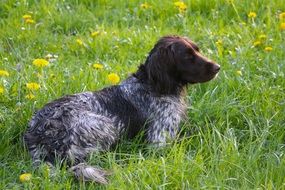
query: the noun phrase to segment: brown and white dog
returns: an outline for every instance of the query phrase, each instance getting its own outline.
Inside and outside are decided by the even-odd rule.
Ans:
[[[140,65],[138,71],[124,81],[119,85],[108,87],[96,92],[85,92],[77,94],[65,96],[47,104],[41,109],[34,114],[29,124],[29,128],[24,137],[25,142],[35,164],[42,161],[54,164],[56,158],[67,161],[71,167],[70,169],[77,177],[87,181],[95,181],[101,183],[107,183],[106,175],[108,173],[98,168],[90,166],[84,163],[84,160],[89,153],[107,151],[114,145],[124,136],[131,138],[137,135],[140,131],[144,132],[145,140],[150,143],[162,146],[168,141],[174,139],[179,131],[179,124],[186,115],[186,106],[184,102],[185,93],[183,92],[187,84],[201,83],[206,82],[214,78],[220,70],[220,66],[212,61],[201,55],[197,46],[192,41],[185,37],[173,36],[165,36],[158,41],[150,52],[144,64]]]

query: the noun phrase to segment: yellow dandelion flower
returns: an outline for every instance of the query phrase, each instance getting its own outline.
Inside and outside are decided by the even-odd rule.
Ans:
[[[31,93],[30,93],[26,95],[25,98],[30,100],[35,99],[35,95],[34,95]]]
[[[268,52],[272,51],[274,49],[271,47],[267,46],[267,48],[266,46],[264,50]]]
[[[240,76],[242,76],[242,72],[243,71],[239,70],[235,72],[237,73],[236,74]]]
[[[147,3],[143,3],[139,6],[143,9],[147,9],[150,8],[150,5]]]
[[[248,17],[250,18],[254,18],[258,15],[256,13],[251,11],[251,12],[248,13]]]
[[[264,34],[261,34],[261,36],[260,34],[258,38],[261,40],[264,40],[268,37]]]
[[[35,20],[31,19],[27,19],[26,18],[25,23],[30,24],[34,24],[35,22]]]
[[[95,69],[99,69],[97,70],[102,69],[103,69],[104,66],[103,65],[99,63],[96,63],[91,66]]]
[[[28,173],[23,173],[25,174],[21,174],[19,177],[19,179],[22,183],[30,181],[32,177],[32,174]]]
[[[0,70],[0,77],[3,76],[9,76],[9,73],[5,70]]]
[[[109,81],[113,84],[115,84],[119,83],[120,79],[120,78],[117,74],[113,73],[112,73],[107,76],[107,77]]]
[[[43,59],[36,59],[33,61],[33,65],[37,66],[38,67],[44,67],[48,65],[49,63],[47,60]]]
[[[81,46],[83,45],[83,41],[80,39],[76,39],[77,44]]]
[[[285,22],[284,22],[280,24],[280,28],[281,30],[285,30]]]
[[[0,86],[0,94],[3,94],[4,92],[4,88]]]
[[[253,46],[257,47],[257,46],[261,45],[261,41],[258,40],[254,42],[253,45]]]
[[[91,35],[93,38],[99,35],[100,33],[100,31],[95,31],[91,33]]]
[[[27,14],[23,15],[22,18],[26,20],[27,19],[32,19],[32,16]]]
[[[26,83],[26,87],[30,90],[36,90],[40,89],[40,85],[37,83],[32,82],[30,83]]]
[[[180,11],[185,11],[187,9],[187,5],[183,2],[181,1],[178,1],[174,2],[174,4],[179,10]]]
[[[280,20],[281,20],[285,19],[285,12],[283,12],[279,14],[279,16]]]

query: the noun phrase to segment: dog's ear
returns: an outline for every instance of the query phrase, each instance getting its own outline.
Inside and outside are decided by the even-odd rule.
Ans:
[[[146,70],[149,82],[154,91],[158,93],[159,94],[170,94],[175,93],[175,89],[177,89],[177,83],[175,80],[174,71],[175,73],[175,64],[174,53],[172,45],[168,45],[167,47],[163,46],[164,47],[157,47],[152,51],[150,53],[147,59],[146,64]]]

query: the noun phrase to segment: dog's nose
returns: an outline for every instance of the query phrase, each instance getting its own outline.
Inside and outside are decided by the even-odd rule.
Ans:
[[[220,69],[220,65],[218,64],[214,64],[214,66],[213,70],[217,73],[218,73]]]

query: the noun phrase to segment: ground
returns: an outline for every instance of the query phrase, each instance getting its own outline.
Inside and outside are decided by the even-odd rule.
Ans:
[[[0,167],[0,189],[225,189],[285,189],[285,129],[285,101],[285,82],[284,78],[285,64],[285,0],[192,0],[181,2],[159,0],[155,1],[91,0],[40,1],[32,0],[1,0],[0,5]],[[94,91],[123,80],[143,62],[153,45],[160,37],[169,34],[188,36],[199,45],[201,52],[221,65],[221,70],[217,79],[208,83],[189,86],[186,99],[191,103],[188,108],[188,119],[182,124],[183,136],[168,146],[159,150],[142,144],[138,141],[124,142],[114,150],[107,153],[90,156],[88,163],[113,171],[108,185],[99,185],[95,183],[85,183],[76,181],[65,168],[57,168],[56,175],[51,175],[45,164],[38,169],[33,168],[30,156],[24,146],[22,138],[33,112],[48,102],[63,95],[86,91]]]

